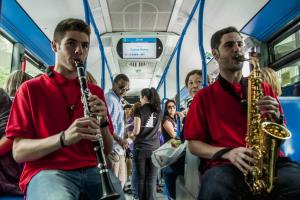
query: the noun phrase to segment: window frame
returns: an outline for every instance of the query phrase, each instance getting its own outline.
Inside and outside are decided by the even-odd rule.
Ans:
[[[272,69],[277,70],[281,69],[282,68],[287,65],[287,64],[292,62],[300,57],[300,46],[294,50],[290,52],[276,60],[275,59],[275,54],[274,49],[275,45],[276,45],[298,31],[300,31],[300,17],[298,17],[290,23],[280,31],[267,41],[268,52],[269,56],[269,65]],[[300,45],[300,38],[298,38],[298,42]]]

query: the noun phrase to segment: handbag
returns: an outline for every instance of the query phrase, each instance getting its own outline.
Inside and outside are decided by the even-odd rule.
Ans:
[[[168,166],[172,164],[177,160],[184,154],[186,149],[187,141],[177,146],[175,146],[172,144],[174,141],[175,140],[170,140],[164,144],[154,151],[153,152],[151,156],[152,163],[157,167],[159,168],[163,168]]]

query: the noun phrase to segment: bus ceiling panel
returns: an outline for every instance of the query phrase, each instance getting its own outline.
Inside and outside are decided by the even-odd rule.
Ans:
[[[165,0],[161,1],[153,0],[129,0],[125,1],[115,0],[107,0],[107,6],[109,11],[111,22],[112,32],[117,32],[140,31],[142,32],[147,31],[167,31],[168,25],[172,14],[173,8],[175,4],[176,0]]]
[[[101,32],[101,34],[108,32],[112,32],[112,26],[111,21],[107,0],[89,0],[88,3],[89,1],[90,8],[95,20],[96,24],[98,28]]]
[[[47,36],[51,40],[53,37],[53,33],[56,26],[61,20],[72,17],[75,18],[79,18],[85,21],[84,14],[83,0],[17,0],[18,2],[28,14],[32,19],[42,30]]]
[[[43,62],[48,65],[54,65],[54,54],[51,49],[50,42],[49,40],[39,27],[34,21],[27,13],[27,11],[22,8],[16,1],[12,1],[6,0],[8,1],[2,1],[2,5],[1,22],[0,27],[6,32],[16,41],[23,44],[27,50]]]
[[[293,19],[300,15],[300,0],[292,0],[288,1],[278,0],[270,0],[242,29],[241,30],[242,33],[252,36],[261,41],[266,41]]]

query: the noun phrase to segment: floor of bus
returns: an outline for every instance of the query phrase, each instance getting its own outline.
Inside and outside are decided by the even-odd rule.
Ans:
[[[161,189],[161,191],[156,193],[156,196],[157,200],[168,200],[168,198],[166,194],[167,194],[166,190],[167,190],[164,184],[165,183],[161,183],[160,191]],[[133,200],[133,195],[127,192],[123,192],[125,193],[125,196],[126,200]],[[127,191],[131,189],[129,189],[130,187],[130,183],[131,185],[130,181],[127,181],[125,185],[125,189],[123,190]]]
[[[157,200],[168,200],[167,196],[162,193],[157,193],[156,196]],[[125,192],[125,196],[126,200],[132,200],[133,198],[133,196],[129,194],[126,194]]]

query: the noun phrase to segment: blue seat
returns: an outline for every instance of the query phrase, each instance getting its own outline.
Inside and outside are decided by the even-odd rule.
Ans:
[[[299,122],[300,114],[300,97],[280,97],[279,99],[281,103],[284,110],[285,115],[287,122],[287,128],[291,131],[292,135],[292,138],[287,140],[282,146],[282,149],[287,156],[291,158],[291,159],[300,163],[300,120]]]
[[[0,200],[22,200],[25,198],[22,196],[0,196]]]

